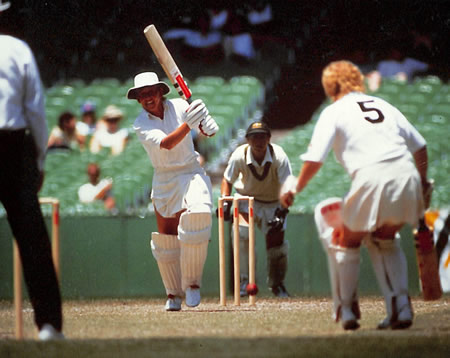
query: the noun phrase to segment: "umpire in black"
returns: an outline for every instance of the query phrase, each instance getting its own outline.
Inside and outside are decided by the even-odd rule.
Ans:
[[[43,340],[63,338],[62,332],[62,307],[60,291],[52,259],[50,242],[48,233],[41,210],[37,193],[42,185],[45,154],[48,136],[48,131],[45,115],[43,90],[39,73],[33,53],[26,43],[14,37],[0,33],[0,200],[5,209],[12,232],[17,242],[23,267],[24,277],[34,312],[35,322],[39,330],[39,338]],[[0,0],[0,15],[4,16],[3,12],[11,5]]]

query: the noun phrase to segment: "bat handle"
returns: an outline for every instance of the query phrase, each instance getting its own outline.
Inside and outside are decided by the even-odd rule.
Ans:
[[[185,100],[190,104],[192,103],[192,97],[190,97]]]

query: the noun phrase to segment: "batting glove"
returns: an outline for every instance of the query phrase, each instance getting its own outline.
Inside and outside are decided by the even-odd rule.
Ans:
[[[200,123],[198,128],[203,135],[210,137],[214,136],[218,131],[219,127],[215,120],[209,115],[207,115],[207,117]]]
[[[192,128],[196,128],[200,122],[202,120],[207,116],[209,112],[204,103],[201,99],[196,99],[198,100],[193,101],[190,106],[186,110],[184,118],[184,122],[192,129]]]

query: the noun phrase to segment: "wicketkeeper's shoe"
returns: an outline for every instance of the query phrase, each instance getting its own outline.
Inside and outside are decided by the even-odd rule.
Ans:
[[[56,340],[60,340],[65,338],[63,334],[55,329],[51,324],[45,323],[41,328],[38,335],[39,339],[39,340],[43,341]]]
[[[290,296],[285,287],[283,284],[282,284],[275,286],[271,287],[271,290],[274,295],[279,298],[287,298]]]
[[[187,289],[185,293],[186,295],[185,302],[187,306],[191,307],[195,307],[199,305],[201,300],[200,289],[198,286],[192,286]]]
[[[358,322],[357,323],[357,318],[353,311],[351,307],[343,306],[341,308],[341,319],[342,325],[345,330],[355,330],[359,328],[360,326]]]
[[[240,297],[244,297],[248,295],[247,290],[248,280],[246,279],[242,279],[241,277],[240,290]]]
[[[182,301],[180,297],[172,295],[168,295],[168,298],[165,305],[165,310],[168,311],[180,311],[181,309],[181,307]]]

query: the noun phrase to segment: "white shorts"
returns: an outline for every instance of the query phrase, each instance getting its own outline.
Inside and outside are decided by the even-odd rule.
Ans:
[[[343,222],[351,231],[371,232],[385,224],[397,225],[407,223],[416,226],[424,211],[421,182],[419,174],[413,162],[402,158],[379,163],[359,170],[354,175],[349,193],[345,196],[342,211]]]
[[[212,187],[210,179],[201,167],[193,172],[185,173],[167,173],[155,175],[153,179],[153,184],[151,198],[156,209],[163,217],[170,218],[180,211],[199,204],[207,205],[211,210],[212,206]]]

